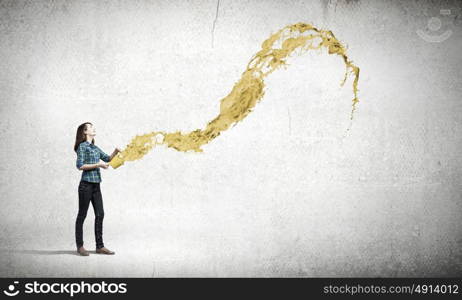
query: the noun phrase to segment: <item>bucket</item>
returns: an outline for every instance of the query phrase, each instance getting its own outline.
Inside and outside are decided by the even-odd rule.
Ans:
[[[119,167],[124,164],[124,161],[118,154],[113,157],[113,158],[109,163],[109,165],[113,167],[113,169],[115,169]]]

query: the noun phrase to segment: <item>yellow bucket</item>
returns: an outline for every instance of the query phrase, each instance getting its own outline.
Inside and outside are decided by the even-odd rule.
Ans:
[[[124,164],[124,160],[117,154],[117,155],[113,157],[113,158],[109,163],[109,165],[113,167],[113,169],[115,169],[119,167]]]

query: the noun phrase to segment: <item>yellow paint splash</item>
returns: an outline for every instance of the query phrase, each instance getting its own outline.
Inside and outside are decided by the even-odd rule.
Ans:
[[[171,133],[156,131],[133,138],[129,145],[114,157],[109,164],[115,169],[120,166],[126,161],[133,161],[141,158],[151,150],[156,144],[164,144],[179,151],[185,152],[191,150],[202,152],[201,146],[208,143],[230,127],[245,118],[262,98],[264,94],[264,78],[281,66],[287,65],[285,61],[297,48],[301,54],[309,50],[327,48],[329,54],[335,54],[342,57],[346,67],[345,76],[341,83],[342,87],[347,78],[348,72],[353,72],[354,76],[353,87],[354,96],[350,120],[352,121],[356,103],[359,102],[358,95],[359,68],[348,59],[345,48],[331,31],[321,30],[309,24],[303,23],[292,24],[288,25],[272,35],[263,42],[261,50],[253,56],[242,75],[241,79],[235,84],[231,92],[221,100],[219,115],[207,124],[206,129],[199,129],[184,134],[179,131]]]

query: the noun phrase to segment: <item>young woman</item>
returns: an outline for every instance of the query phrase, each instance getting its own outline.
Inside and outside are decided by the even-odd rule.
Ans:
[[[89,252],[83,247],[83,224],[91,201],[95,215],[95,227],[96,253],[103,254],[115,254],[115,252],[111,251],[104,246],[102,234],[104,213],[102,196],[100,188],[101,177],[100,168],[108,169],[110,160],[121,150],[119,148],[115,148],[114,152],[109,156],[98,147],[95,144],[94,138],[96,134],[95,127],[89,122],[85,122],[78,127],[75,140],[74,150],[77,154],[76,168],[83,171],[78,188],[79,204],[79,209],[75,224],[75,239],[78,253],[83,256],[88,256]],[[100,162],[100,159],[105,162]]]

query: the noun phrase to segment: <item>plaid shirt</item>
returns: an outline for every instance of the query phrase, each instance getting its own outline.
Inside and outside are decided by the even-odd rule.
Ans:
[[[95,145],[87,141],[86,141],[79,144],[77,151],[77,156],[76,167],[79,169],[82,165],[87,164],[93,164],[98,163],[100,159],[106,162],[110,162],[110,156],[108,155]],[[91,182],[95,182],[97,183],[102,181],[101,177],[100,168],[96,168],[89,170],[83,170],[81,180]]]

